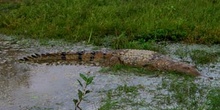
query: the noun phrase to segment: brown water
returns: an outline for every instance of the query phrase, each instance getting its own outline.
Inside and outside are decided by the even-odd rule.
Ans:
[[[105,97],[105,93],[104,91],[116,88],[120,85],[141,85],[145,87],[149,90],[156,90],[157,86],[161,84],[163,78],[161,77],[137,76],[131,73],[129,74],[115,74],[117,75],[102,73],[98,71],[102,68],[98,67],[77,65],[59,65],[57,66],[53,65],[25,64],[16,62],[15,60],[24,56],[37,52],[52,52],[70,50],[78,50],[85,49],[90,50],[94,48],[94,47],[81,44],[76,44],[72,45],[66,44],[55,45],[53,44],[46,46],[41,46],[33,40],[18,41],[12,37],[0,35],[0,110],[49,110],[47,109],[56,110],[69,110],[74,109],[74,105],[72,99],[77,97],[77,90],[79,86],[77,79],[79,79],[79,73],[83,73],[90,76],[95,76],[94,83],[88,88],[94,91],[89,94],[85,101],[82,102],[81,107],[85,110],[96,110],[100,107],[101,99]],[[210,64],[213,68],[208,68],[208,66],[200,66],[199,68],[204,75],[213,76],[215,79],[210,83],[214,86],[219,86],[220,84],[219,77],[220,79],[220,62],[216,63]],[[143,95],[144,91],[142,91],[142,98],[148,103],[152,103],[153,94]],[[171,57],[178,59],[175,55],[173,56],[172,51],[176,49],[172,49],[173,45],[167,47],[170,52]],[[210,51],[220,51],[217,45],[212,48],[206,47],[208,51],[211,49]],[[199,80],[198,78],[197,82],[207,83],[211,82],[204,79]],[[199,46],[193,46],[189,49],[198,48],[204,48],[204,46],[197,45]],[[180,48],[184,46],[175,44],[175,46]]]

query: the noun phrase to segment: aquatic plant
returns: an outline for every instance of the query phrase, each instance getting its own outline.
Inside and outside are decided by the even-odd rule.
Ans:
[[[87,86],[91,84],[93,80],[93,77],[89,77],[85,75],[80,73],[80,77],[82,78],[85,83],[83,86],[83,84],[78,78],[77,80],[78,82],[81,88],[82,89],[78,89],[78,99],[73,99],[73,101],[75,105],[75,110],[80,109],[78,110],[82,110],[80,106],[79,106],[86,94],[90,93],[91,91],[87,89]]]

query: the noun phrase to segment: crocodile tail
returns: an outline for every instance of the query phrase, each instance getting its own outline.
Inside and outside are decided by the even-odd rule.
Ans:
[[[53,62],[60,61],[64,60],[64,57],[62,57],[64,52],[60,53],[46,53],[40,54],[36,53],[32,55],[24,57],[18,60],[21,62],[25,62],[40,63],[49,63]]]
[[[114,52],[109,52],[95,51],[89,52],[80,51],[76,52],[69,52],[53,53],[39,54],[35,54],[21,58],[19,61],[24,62],[40,63],[53,64],[53,63],[60,64],[58,63],[65,64],[90,64],[104,66],[110,66],[120,62],[119,58],[117,56]]]

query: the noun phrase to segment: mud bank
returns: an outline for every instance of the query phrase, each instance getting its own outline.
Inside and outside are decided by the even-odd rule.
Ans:
[[[88,88],[92,90],[92,93],[87,96],[85,101],[82,102],[81,107],[86,110],[97,110],[104,102],[103,101],[106,97],[107,91],[116,89],[117,87],[125,85],[130,86],[137,86],[141,85],[144,89],[138,90],[138,95],[132,101],[145,104],[135,106],[131,105],[127,105],[122,109],[145,109],[154,108],[158,104],[153,98],[160,93],[166,94],[168,90],[158,90],[158,87],[161,87],[164,79],[173,80],[168,78],[164,75],[156,77],[151,77],[148,75],[142,75],[142,76],[129,72],[122,71],[115,74],[110,74],[114,72],[102,73],[98,71],[102,68],[100,67],[77,65],[46,65],[18,63],[16,60],[21,57],[35,53],[40,53],[73,50],[83,50],[81,49],[89,50],[96,49],[97,47],[85,45],[81,43],[77,44],[68,44],[61,41],[51,41],[45,46],[40,45],[40,41],[30,40],[19,40],[13,37],[2,35],[0,35],[0,106],[0,110],[70,110],[75,108],[72,99],[77,97],[77,92],[79,85],[76,79],[80,79],[78,74],[82,73],[90,76],[94,76],[94,83]],[[190,52],[196,49],[201,49],[210,52],[219,52],[220,46],[218,45],[208,47],[204,45],[195,45],[173,44],[165,46],[168,55],[178,60],[183,60],[193,64],[192,59],[187,55],[180,57],[175,53],[178,49]],[[205,75],[215,77],[212,81],[205,79],[196,78],[194,81],[202,86],[211,86],[216,87],[220,85],[220,63],[219,58],[217,62],[204,65],[198,65],[198,69]],[[176,106],[172,105],[167,106],[161,105],[161,108],[171,108]]]

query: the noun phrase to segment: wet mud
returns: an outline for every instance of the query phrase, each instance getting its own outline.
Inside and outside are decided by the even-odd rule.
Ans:
[[[154,91],[162,81],[162,77],[137,76],[137,75],[131,73],[129,74],[115,74],[100,73],[99,71],[101,67],[90,66],[76,65],[56,65],[32,64],[20,63],[16,61],[18,59],[24,56],[36,53],[53,52],[71,50],[78,50],[85,49],[90,50],[94,48],[94,47],[81,44],[68,45],[64,44],[56,45],[55,46],[56,42],[46,46],[42,46],[34,41],[30,40],[25,41],[21,41],[5,35],[0,35],[0,102],[0,110],[74,110],[74,104],[72,101],[72,99],[77,97],[77,91],[79,86],[77,79],[80,79],[78,74],[83,73],[90,76],[94,76],[94,83],[89,87],[93,92],[87,96],[86,100],[82,102],[81,107],[86,110],[96,110],[100,107],[101,103],[101,99],[105,98],[105,91],[116,88],[120,85],[141,85]],[[219,61],[216,63],[214,63],[207,66],[199,66],[200,71],[205,75],[214,77],[213,86],[219,86],[220,70],[220,65]],[[146,102],[150,103],[153,97],[151,93],[142,97]],[[166,50],[170,51],[170,56],[179,60],[180,60],[177,56],[173,55],[172,49],[172,45]],[[205,79],[199,80],[198,78],[198,82],[206,83]],[[218,47],[214,47],[216,51],[220,51]],[[178,45],[176,45],[182,47],[184,46]],[[207,49],[211,49],[208,46]],[[199,46],[195,48],[200,48]],[[187,60],[191,59],[185,58]]]

